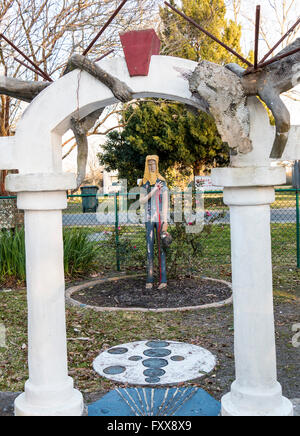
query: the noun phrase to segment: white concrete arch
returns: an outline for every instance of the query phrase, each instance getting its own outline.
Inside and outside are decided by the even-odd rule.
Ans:
[[[15,401],[15,415],[81,415],[83,411],[83,399],[81,393],[74,388],[72,378],[68,377],[66,336],[62,225],[62,209],[67,207],[66,190],[76,187],[76,175],[62,172],[61,136],[69,129],[71,116],[78,111],[80,118],[102,107],[115,103],[116,99],[107,87],[86,73],[76,70],[52,84],[37,96],[25,112],[18,125],[15,137],[0,143],[0,168],[18,168],[20,173],[7,176],[6,189],[18,193],[18,207],[25,210],[26,262],[28,304],[28,353],[29,379],[26,383],[24,392]],[[274,323],[272,300],[272,275],[270,225],[270,205],[274,200],[274,186],[285,182],[284,168],[270,168],[266,144],[272,141],[268,120],[257,100],[252,98],[247,102],[250,109],[250,136],[255,142],[254,150],[243,158],[237,158],[232,167],[215,169],[213,173],[213,184],[224,187],[224,201],[230,206],[231,216],[232,264],[235,316],[235,345],[236,379],[229,393],[222,398],[222,415],[291,415],[293,411],[292,404],[282,396],[281,385],[277,382]],[[104,60],[99,63],[105,70],[124,82],[132,89],[134,98],[159,97],[178,101],[201,108],[201,101],[190,92],[188,79],[198,65],[194,62],[173,57],[153,56],[148,77],[130,78],[125,59]],[[8,145],[7,156],[1,155]]]
[[[99,108],[114,104],[117,100],[109,89],[103,84],[85,72],[75,70],[53,83],[36,97],[24,113],[18,125],[15,138],[16,146],[18,150],[18,167],[21,174],[44,173],[61,173],[61,136],[70,128],[69,119],[79,111],[80,118]],[[188,78],[197,66],[196,62],[178,58],[163,56],[153,56],[151,62],[148,76],[130,77],[128,72],[126,63],[124,58],[104,59],[98,63],[103,69],[125,83],[132,89],[134,98],[153,97],[159,97],[177,101],[201,108],[201,102],[190,93]]]

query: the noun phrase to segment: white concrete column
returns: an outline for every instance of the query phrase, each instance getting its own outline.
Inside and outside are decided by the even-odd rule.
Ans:
[[[21,394],[15,401],[15,415],[20,416],[72,416],[83,415],[83,399],[81,393],[73,388],[73,378],[68,377],[65,314],[65,292],[63,258],[62,217],[62,209],[67,207],[66,193],[62,191],[52,192],[22,192],[18,194],[18,208],[25,210],[26,271],[27,277],[28,313],[28,349],[29,379],[25,385],[25,393]]]
[[[275,199],[274,186],[251,186],[255,181],[254,174],[260,174],[262,184],[270,182],[270,173],[268,168],[236,168],[214,170],[214,184],[223,181],[224,189],[224,203],[230,206],[232,274],[232,282],[234,305],[234,346],[236,378],[231,387],[231,392],[222,398],[222,416],[288,416],[293,414],[293,408],[291,402],[282,396],[282,389],[277,380],[275,338],[273,306],[272,275],[270,220],[270,205]],[[280,182],[280,170],[273,172],[274,180]],[[247,186],[236,186],[243,181]],[[247,171],[253,177],[246,178]]]

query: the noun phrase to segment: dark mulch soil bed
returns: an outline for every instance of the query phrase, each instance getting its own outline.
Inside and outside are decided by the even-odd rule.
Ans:
[[[126,307],[151,308],[155,309],[162,308],[177,308],[191,306],[196,306],[218,302],[226,299],[231,296],[231,290],[226,284],[201,278],[186,278],[179,280],[170,280],[166,289],[159,290],[157,285],[154,285],[153,290],[145,289],[145,280],[142,276],[141,278],[133,278],[104,282],[76,292],[72,294],[72,298],[82,303],[89,305],[103,307]]]

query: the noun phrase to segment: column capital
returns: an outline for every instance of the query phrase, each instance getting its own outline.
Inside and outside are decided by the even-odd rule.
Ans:
[[[212,170],[212,182],[214,186],[232,187],[263,187],[279,185],[286,183],[286,176],[285,169],[281,167],[261,166],[251,166],[247,167],[236,167],[216,168]]]
[[[20,210],[61,210],[67,208],[66,190],[76,188],[76,176],[72,173],[35,173],[33,174],[9,174],[6,178],[6,190],[17,193],[17,205]]]
[[[35,173],[31,174],[9,174],[6,178],[6,189],[11,192],[36,192],[59,191],[64,191],[76,188],[76,178],[75,174],[71,173]]]

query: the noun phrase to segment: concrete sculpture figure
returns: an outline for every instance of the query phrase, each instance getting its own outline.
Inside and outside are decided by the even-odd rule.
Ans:
[[[152,289],[154,280],[154,248],[155,232],[157,241],[158,251],[159,277],[159,289],[164,289],[167,285],[166,260],[165,246],[162,242],[162,234],[167,238],[166,233],[168,229],[168,191],[165,179],[160,175],[158,166],[159,160],[158,156],[154,155],[150,155],[146,157],[144,177],[142,181],[141,189],[140,203],[145,206],[145,221],[146,229],[147,251],[147,280],[146,289]]]

